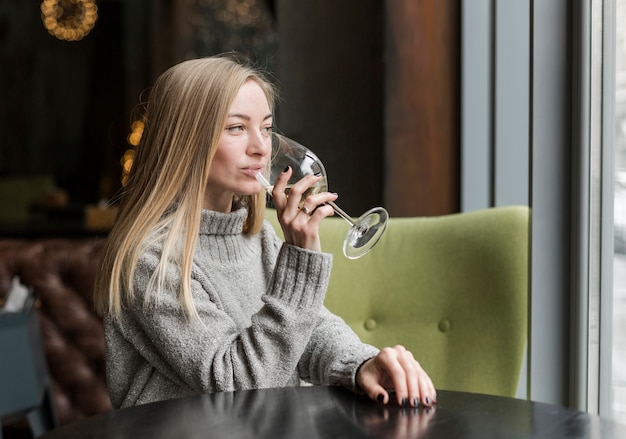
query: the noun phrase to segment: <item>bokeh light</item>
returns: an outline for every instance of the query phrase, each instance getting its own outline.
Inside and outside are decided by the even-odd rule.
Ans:
[[[78,41],[85,37],[93,28],[98,18],[96,0],[44,0],[41,4],[41,17],[45,27],[50,34],[61,40],[70,41]]]
[[[140,119],[132,122],[131,126],[131,130],[127,138],[127,143],[131,146],[125,152],[120,160],[120,162],[122,169],[121,183],[125,186],[134,160],[135,152],[135,148],[139,145],[144,129],[145,125],[144,121]]]

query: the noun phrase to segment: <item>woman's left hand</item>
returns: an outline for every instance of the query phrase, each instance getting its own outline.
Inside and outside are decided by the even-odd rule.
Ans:
[[[430,378],[421,366],[415,359],[410,351],[399,345],[392,348],[388,347],[381,350],[378,355],[368,360],[359,368],[356,378],[357,385],[373,399],[386,404],[390,401],[390,390],[394,389],[397,403],[402,406],[411,406],[416,407],[420,405],[430,406],[436,403],[436,390]]]

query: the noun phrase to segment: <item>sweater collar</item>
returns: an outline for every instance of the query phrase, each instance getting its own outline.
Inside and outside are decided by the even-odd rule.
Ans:
[[[224,213],[207,210],[202,210],[199,232],[200,235],[230,235],[241,234],[243,230],[243,226],[247,216],[247,209],[241,208],[229,213]]]

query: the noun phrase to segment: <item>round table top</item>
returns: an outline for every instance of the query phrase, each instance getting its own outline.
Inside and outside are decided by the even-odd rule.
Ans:
[[[511,398],[449,391],[438,391],[438,404],[432,408],[404,408],[393,405],[384,406],[343,388],[342,387],[308,387],[250,390],[202,395],[154,403],[118,410],[63,426],[43,436],[47,439],[64,438],[130,438],[134,439],[183,438],[296,438],[300,439],[327,438],[508,438],[626,438],[626,427],[590,414],[558,406]]]

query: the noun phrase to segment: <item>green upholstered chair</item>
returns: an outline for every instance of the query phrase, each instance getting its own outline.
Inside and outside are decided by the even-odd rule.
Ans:
[[[402,344],[411,350],[432,378],[437,388],[515,397],[527,340],[527,322],[529,222],[529,207],[509,206],[435,217],[391,218],[384,235],[371,252],[357,260],[348,260],[342,255],[341,247],[348,224],[338,217],[327,218],[321,223],[320,232],[323,250],[335,254],[326,306],[346,321],[364,342],[380,347]],[[268,209],[267,217],[280,234],[275,212]]]

